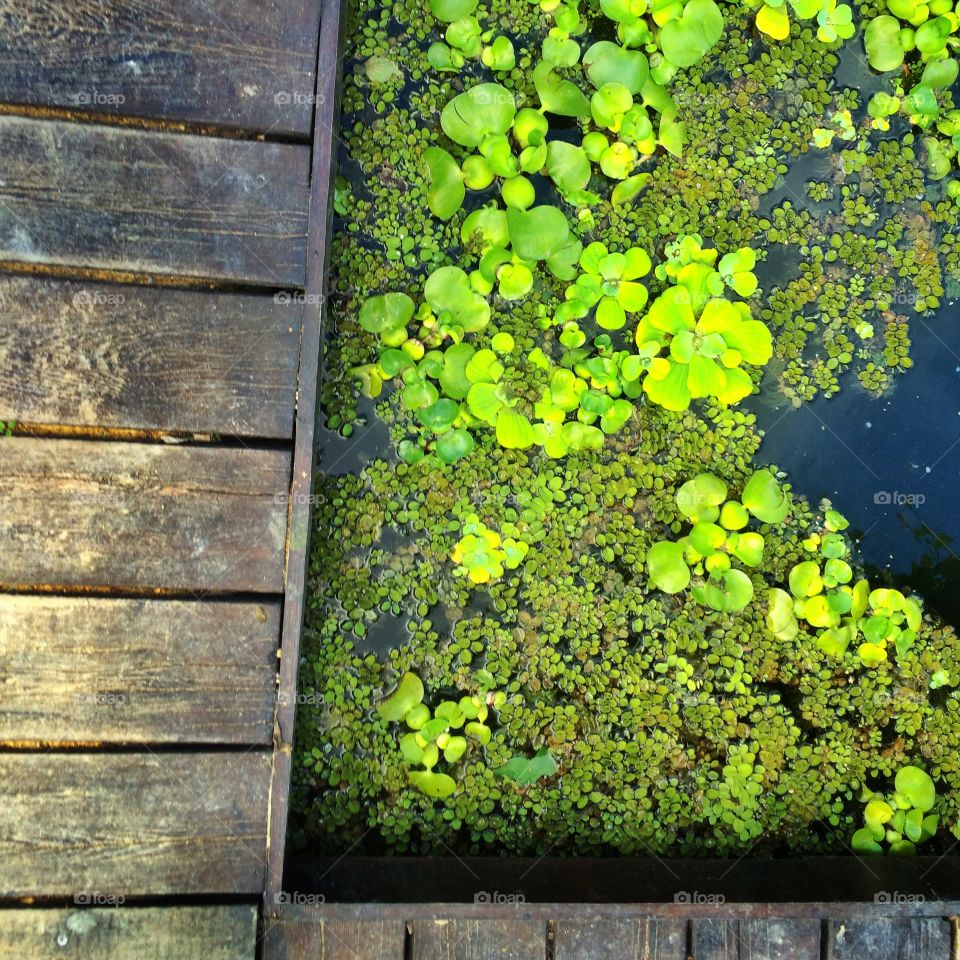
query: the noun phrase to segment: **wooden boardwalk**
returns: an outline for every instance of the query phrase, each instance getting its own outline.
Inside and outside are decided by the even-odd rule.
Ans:
[[[711,960],[947,960],[958,956],[953,903],[910,911],[837,905],[688,907],[495,904],[338,905],[284,890],[282,873],[313,458],[313,437],[341,30],[340,0],[76,0],[0,0],[0,424],[14,423],[14,436],[0,437],[0,960],[72,957],[84,960]]]
[[[334,118],[336,114],[340,12],[338,0],[114,0],[61,5],[42,0],[0,0],[0,423],[16,425],[0,442],[0,957],[105,957],[255,958],[260,904],[282,854],[294,706],[277,688],[295,683],[306,548]]]

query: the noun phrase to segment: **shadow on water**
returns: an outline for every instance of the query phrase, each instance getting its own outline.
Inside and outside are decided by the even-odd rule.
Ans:
[[[778,408],[767,388],[751,404],[765,435],[758,457],[787,471],[795,491],[806,496],[815,505],[826,496],[849,519],[870,575],[901,585],[908,585],[924,596],[926,604],[954,624],[960,624],[960,595],[955,586],[960,575],[960,303],[953,300],[932,317],[911,319],[913,369],[896,378],[892,390],[882,398],[871,397],[852,377],[841,378],[842,390],[831,399],[819,399],[796,408]]]

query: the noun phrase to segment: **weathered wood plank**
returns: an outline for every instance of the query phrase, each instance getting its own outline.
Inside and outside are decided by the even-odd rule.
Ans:
[[[175,275],[276,286],[303,286],[305,271],[305,238],[307,217],[309,148],[305,146],[200,137],[6,116],[0,118],[0,261]]]
[[[817,920],[762,918],[740,920],[740,960],[820,960],[821,923]]]
[[[951,935],[950,924],[946,919],[933,917],[906,919],[879,917],[875,919],[831,921],[829,927],[830,960],[949,960],[951,956]]]
[[[412,948],[412,960],[544,960],[546,953],[546,925],[541,919],[520,917],[512,919],[469,920],[457,919],[414,920],[408,926],[411,932]]]
[[[66,909],[7,909],[0,912],[0,956],[28,960],[49,960],[56,957],[69,957],[75,960],[254,960],[256,940],[256,909],[246,905],[227,906]]]
[[[584,923],[565,920],[561,911],[555,925],[554,960],[686,960],[687,921],[677,918],[601,919]]]
[[[202,743],[271,744],[275,702],[280,610],[279,602],[243,603],[0,595],[0,740],[69,743]]]
[[[178,754],[14,753],[0,754],[0,896],[71,896],[79,903],[96,903],[96,898],[198,893],[259,894],[264,876],[270,755],[263,751]]]
[[[289,453],[281,451],[109,442],[14,438],[0,440],[0,585],[109,586],[217,591],[282,591]]]
[[[405,923],[399,920],[322,921],[299,922],[292,919],[277,922],[267,927],[264,937],[264,960],[369,960],[404,960],[405,938]]]
[[[302,304],[291,298],[51,281],[33,277],[1,276],[0,281],[0,421],[284,438],[292,435]]]
[[[219,125],[281,134],[309,135],[320,5],[299,0],[239,0],[214,6],[199,0],[79,0],[67,6],[36,0],[0,0],[0,33],[5,38],[0,63],[0,98],[7,103],[88,111],[120,117],[143,117]]]
[[[691,949],[693,960],[739,960],[740,955],[739,940],[739,921],[717,917],[692,919],[691,924]],[[713,909],[720,911],[723,907],[714,907]]]

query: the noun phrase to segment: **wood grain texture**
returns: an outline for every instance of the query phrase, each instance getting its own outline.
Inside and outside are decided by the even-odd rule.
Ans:
[[[280,921],[268,926],[265,932],[263,960],[404,960],[405,924],[400,920],[372,920],[365,921],[318,921],[314,922]]]
[[[924,918],[902,919],[879,917],[872,920],[832,920],[829,926],[829,960],[922,960],[947,960],[951,955],[951,933],[949,921],[942,918]]]
[[[37,895],[72,897],[78,904],[95,902],[94,897],[121,897],[196,893],[259,894],[264,875],[270,759],[267,752],[250,752],[109,754],[101,753],[9,753],[0,755],[0,896],[15,897]]]
[[[240,0],[213,4],[199,0],[79,0],[66,6],[38,0],[0,0],[0,33],[4,38],[4,54],[0,61],[0,98],[8,103],[89,111],[121,117],[144,117],[232,127],[281,134],[310,135],[319,5],[301,0]]]
[[[560,912],[555,927],[554,960],[644,960],[686,960],[687,922],[678,918],[602,919],[585,923],[565,920]]]
[[[740,960],[739,935],[739,921],[722,918],[722,907],[715,907],[714,909],[720,916],[691,920],[691,951],[693,960]]]
[[[819,920],[773,919],[746,919],[740,921],[740,960],[820,960],[821,924]]]
[[[207,591],[282,592],[290,454],[281,451],[90,441],[14,438],[0,439],[0,585],[112,586]]]
[[[412,960],[546,960],[546,925],[541,919],[520,917],[515,919],[477,920],[455,919],[415,920],[409,924],[412,942]]]
[[[295,693],[297,689],[300,641],[305,607],[307,559],[310,548],[313,473],[316,459],[315,434],[318,399],[318,378],[333,211],[331,197],[336,169],[336,128],[340,117],[341,61],[346,17],[339,0],[322,0],[322,19],[318,55],[318,72],[306,272],[306,301],[303,314],[303,334],[298,385],[294,457],[291,475],[292,501],[289,522],[289,552],[281,644],[280,697],[276,716],[274,770],[271,794],[271,819],[268,846],[268,872],[264,895],[264,914],[273,911],[275,898],[282,884],[295,720]]]
[[[31,277],[0,276],[0,421],[182,432],[285,439],[292,435],[302,308],[295,298],[245,295],[56,281]]]
[[[245,603],[0,595],[0,740],[68,743],[196,743],[271,744],[275,702],[280,609],[279,602]]]
[[[273,287],[304,286],[310,149],[306,146],[222,139],[0,116],[0,260],[33,264],[60,265],[253,283]]]
[[[66,956],[75,960],[254,960],[256,944],[256,909],[247,905],[222,906],[148,907],[53,909],[7,909],[0,911],[0,956],[25,960],[49,960]]]

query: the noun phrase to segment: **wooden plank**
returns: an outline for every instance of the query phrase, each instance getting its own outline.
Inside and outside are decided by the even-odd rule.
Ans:
[[[1,441],[0,474],[0,585],[109,586],[207,591],[282,592],[289,454],[282,451],[13,437]]]
[[[546,953],[546,924],[540,919],[518,917],[514,919],[471,920],[454,919],[413,920],[408,926],[411,934],[412,947],[411,960],[544,960]]]
[[[6,116],[0,118],[0,261],[194,277],[279,287],[303,285],[310,149],[306,146],[220,139]]]
[[[39,0],[0,0],[0,30],[5,38],[0,62],[0,98],[7,103],[88,111],[120,117],[147,117],[242,128],[281,134],[310,135],[319,5],[298,0],[240,0],[212,5],[202,0],[78,0],[66,7]]]
[[[285,849],[301,631],[303,621],[307,563],[310,543],[315,435],[318,395],[318,376],[332,220],[332,193],[337,150],[336,127],[339,121],[341,71],[339,67],[346,19],[339,0],[323,0],[322,26],[318,54],[318,83],[307,255],[307,281],[295,432],[295,446],[291,488],[292,496],[289,525],[289,551],[281,644],[280,693],[276,718],[274,768],[271,792],[271,818],[268,849],[268,872],[264,895],[264,913],[272,912],[282,881]]]
[[[280,606],[278,602],[243,603],[0,595],[0,741],[37,741],[61,743],[203,743],[270,744],[275,703]]]
[[[96,903],[98,898],[200,893],[259,894],[264,872],[270,758],[268,752],[250,751],[242,753],[14,753],[0,754],[0,896],[65,896],[79,903]]]
[[[7,909],[0,912],[0,956],[29,960],[50,960],[66,956],[78,960],[254,960],[256,940],[256,910],[247,904],[222,906],[67,909]]]
[[[876,919],[846,920],[832,920],[829,927],[830,960],[935,960],[948,960],[951,956],[951,935],[950,924],[946,919],[932,917],[905,919],[878,917]]]
[[[765,918],[761,919],[746,919],[740,921],[740,960],[820,960],[821,922],[816,920]]]
[[[600,919],[584,923],[565,920],[561,911],[555,925],[554,960],[686,960],[687,922],[678,918]]]
[[[0,421],[284,438],[292,435],[302,304],[290,298],[53,281],[34,277],[0,276]]]
[[[400,920],[323,921],[319,919],[303,922],[291,919],[275,922],[265,930],[263,960],[369,960],[404,960],[405,938],[405,923]]]
[[[706,918],[698,918],[691,921],[691,950],[693,960],[739,960],[739,921],[718,916]],[[714,907],[718,912],[722,912],[723,907]]]

